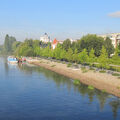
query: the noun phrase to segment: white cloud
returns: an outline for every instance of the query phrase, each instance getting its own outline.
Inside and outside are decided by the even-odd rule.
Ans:
[[[116,18],[120,18],[120,11],[118,11],[116,12],[110,13],[109,16],[112,17]]]

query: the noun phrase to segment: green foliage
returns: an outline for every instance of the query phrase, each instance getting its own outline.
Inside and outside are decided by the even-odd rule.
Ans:
[[[104,46],[102,46],[101,54],[98,59],[99,65],[101,68],[107,68],[108,66],[108,55]]]
[[[51,67],[55,67],[57,65],[51,65]]]
[[[107,37],[104,42],[104,45],[109,57],[110,57],[110,55],[114,53],[114,47],[112,43],[112,40],[111,39]]]
[[[118,73],[114,73],[111,75],[116,76],[120,76],[120,74]]]
[[[102,73],[106,73],[106,71],[104,70],[102,70],[98,72]]]
[[[85,73],[89,71],[84,67],[81,68],[81,69],[83,73]]]
[[[77,80],[77,79],[72,82],[76,85],[80,85],[80,83],[81,85],[80,80]]]
[[[90,52],[89,51],[89,56],[88,60],[91,66],[92,66],[92,65],[96,60],[95,56],[95,52],[93,48],[92,48]]]
[[[72,65],[70,62],[68,65],[67,63],[67,67],[71,67]]]
[[[73,52],[71,48],[69,48],[67,54],[66,55],[66,59],[70,62],[71,62],[73,58],[72,59],[73,53]]]
[[[71,46],[71,41],[68,39],[66,39],[63,43],[62,47],[63,45],[63,49],[65,49],[67,51]]]
[[[106,90],[104,89],[101,91],[104,93],[106,93]]]
[[[10,36],[7,34],[5,38],[4,45],[4,52],[7,54],[14,52],[12,50],[12,46],[15,41],[16,43],[16,41],[15,37]]]
[[[88,63],[88,57],[87,50],[85,48],[83,51],[78,54],[78,58],[80,62],[80,63],[85,64],[87,61]]]
[[[88,53],[90,52],[92,48],[95,50],[95,55],[98,56],[100,55],[100,52],[102,47],[104,43],[104,39],[101,37],[95,36],[97,35],[93,35],[87,34],[89,35],[84,36],[79,40],[77,44],[78,52],[80,52],[84,49],[87,49]]]
[[[73,62],[77,63],[78,61],[79,63],[78,58],[78,52],[77,47],[74,51],[74,53],[72,57],[73,59],[72,58]]]
[[[94,90],[94,88],[91,84],[90,86],[89,84],[88,89],[93,90]]]
[[[20,56],[32,56],[30,57],[37,56],[41,56],[46,58],[48,57],[59,60],[64,61],[74,62],[75,63],[88,64],[91,66],[95,65],[96,67],[114,70],[116,71],[120,71],[120,67],[118,66],[110,66],[110,64],[115,65],[120,65],[120,56],[119,58],[120,52],[120,46],[119,44],[115,50],[115,55],[111,58],[109,58],[110,54],[112,54],[114,51],[112,43],[110,39],[108,38],[105,40],[102,38],[95,35],[88,35],[84,36],[79,40],[76,41],[71,44],[71,41],[68,39],[63,42],[63,44],[58,44],[56,48],[54,49],[55,50],[51,49],[51,43],[44,43],[38,40],[27,39],[23,42],[15,41],[17,40],[13,37],[8,35],[6,35],[4,45],[2,46],[0,46],[0,55],[4,51],[7,53],[15,53],[15,55]]]

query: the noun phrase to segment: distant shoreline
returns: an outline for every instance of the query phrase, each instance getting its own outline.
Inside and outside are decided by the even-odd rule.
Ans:
[[[31,60],[27,59],[27,61],[28,63],[43,67],[49,70],[53,71],[57,73],[73,79],[76,80],[74,79],[80,80],[80,82],[87,85],[91,85],[100,90],[106,91],[106,92],[114,95],[118,97],[120,97],[120,79],[118,79],[118,77],[110,75],[111,74],[103,73],[95,72],[90,70],[87,72],[83,73],[82,70],[78,69],[70,68],[72,67],[67,67],[67,65],[62,63],[55,62],[48,60],[44,59],[36,60],[38,59],[33,59]]]

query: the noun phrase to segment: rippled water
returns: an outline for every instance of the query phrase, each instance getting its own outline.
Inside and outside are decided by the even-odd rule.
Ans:
[[[116,97],[106,93],[103,93],[98,90],[89,90],[87,86],[85,85],[76,86],[74,85],[72,80],[63,76],[57,74],[48,70],[44,69],[40,67],[29,65],[11,65],[6,62],[6,59],[1,57],[0,60],[0,120],[120,120],[120,99]]]

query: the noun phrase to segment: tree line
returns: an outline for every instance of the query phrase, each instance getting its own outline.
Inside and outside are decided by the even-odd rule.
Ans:
[[[120,52],[120,46],[119,44],[115,50],[114,47],[110,38],[106,38],[105,41],[103,38],[96,35],[91,34],[87,34],[89,35],[84,36],[76,41],[71,43],[72,42],[68,39],[67,39],[62,43],[64,44],[58,44],[56,48],[53,50],[51,46],[51,43],[44,43],[38,40],[28,39],[27,39],[23,42],[15,41],[17,40],[13,37],[8,35],[6,35],[4,45],[2,46],[0,46],[0,51],[1,49],[6,53],[8,53],[13,54],[17,56],[29,56],[33,57],[37,56],[38,57],[42,56],[43,57],[47,57],[58,60],[71,62],[85,64],[93,65],[95,63],[100,63],[95,65],[98,67],[105,68],[109,67],[108,63],[109,64],[111,64],[120,65],[120,56],[119,58]],[[113,54],[114,54],[112,57],[110,56]]]

